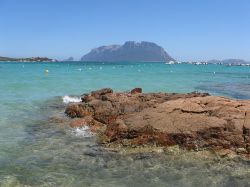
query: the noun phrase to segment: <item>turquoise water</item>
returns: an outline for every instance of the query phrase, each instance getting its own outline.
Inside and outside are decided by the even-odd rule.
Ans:
[[[105,151],[95,143],[95,137],[83,137],[67,127],[58,126],[54,121],[48,120],[52,116],[63,116],[63,109],[65,105],[62,101],[62,97],[66,95],[79,95],[99,88],[110,87],[117,91],[126,91],[136,87],[142,87],[144,92],[184,92],[199,91],[208,92],[215,95],[220,95],[240,99],[250,99],[250,67],[211,65],[189,65],[185,64],[169,65],[158,63],[93,63],[66,62],[62,63],[0,63],[0,116],[0,186],[20,186],[24,185],[35,186],[250,186],[250,163],[245,161],[205,160],[190,159],[162,154],[154,155],[132,155],[126,156]],[[44,72],[49,69],[49,73]]]

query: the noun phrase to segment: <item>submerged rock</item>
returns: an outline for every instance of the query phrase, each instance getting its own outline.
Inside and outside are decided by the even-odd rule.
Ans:
[[[250,101],[236,100],[221,97],[211,96],[206,93],[200,93],[194,92],[185,94],[167,93],[141,93],[141,89],[136,88],[129,93],[113,93],[113,90],[107,88],[95,91],[88,95],[84,95],[81,103],[68,104],[65,113],[72,118],[79,118],[90,119],[89,122],[84,123],[80,120],[72,122],[71,126],[79,126],[76,124],[82,124],[90,126],[96,131],[99,129],[100,143],[109,144],[117,144],[131,147],[140,145],[159,146],[164,146],[168,147],[177,145],[188,150],[200,150],[208,148],[218,151],[222,155],[226,155],[232,152],[249,157],[250,151]]]

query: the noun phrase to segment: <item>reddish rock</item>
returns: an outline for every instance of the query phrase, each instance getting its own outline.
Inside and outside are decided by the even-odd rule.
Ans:
[[[66,108],[66,114],[72,118],[79,117],[87,117],[91,119],[86,125],[95,127],[95,131],[99,128],[106,127],[103,133],[106,136],[105,143],[120,143],[125,140],[133,145],[156,145],[167,146],[178,145],[186,149],[192,149],[197,150],[205,148],[210,148],[216,150],[223,150],[232,151],[238,154],[250,156],[250,101],[241,101],[220,97],[210,96],[206,93],[200,93],[194,92],[186,94],[150,93],[131,94],[125,93],[115,93],[110,89],[104,89],[91,93],[91,99],[85,101],[85,103],[71,104]],[[221,155],[226,155],[227,153],[222,152]]]
[[[88,117],[80,118],[76,118],[71,121],[69,125],[70,125],[70,127],[74,128],[78,127],[87,126],[90,128],[91,132],[97,133],[95,132],[97,132],[102,128],[105,126],[105,125],[95,120],[90,116],[86,116]]]
[[[72,121],[71,121],[69,125],[71,126],[69,127],[73,127],[71,128],[86,126],[87,125],[86,120],[83,118],[78,118],[80,119],[75,119]]]
[[[101,98],[99,97],[106,94],[113,93],[113,90],[109,88],[103,88],[103,89],[95,91],[93,91],[91,92],[91,96],[95,97],[97,99]]]
[[[142,93],[142,88],[135,88],[133,89],[132,89],[130,93],[132,94],[141,93]]]
[[[90,95],[86,94],[85,96],[84,94],[81,98],[82,102],[89,102],[94,99],[96,98]]]
[[[65,113],[72,118],[80,117],[84,117],[87,116],[92,115],[92,111],[93,112],[91,108],[84,104],[80,103],[76,104],[71,104],[66,107]]]

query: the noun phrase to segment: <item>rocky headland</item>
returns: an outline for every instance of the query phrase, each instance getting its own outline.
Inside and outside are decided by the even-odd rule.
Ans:
[[[81,61],[99,61],[104,62],[102,61],[115,62],[119,61],[146,62],[148,61],[153,62],[164,62],[175,61],[164,49],[164,48],[152,42],[148,42],[144,41],[142,42],[128,41],[121,45],[113,45],[103,46],[93,49],[88,53],[81,58]]]
[[[239,155],[249,159],[250,151],[250,100],[235,100],[227,98],[215,96],[211,96],[206,93],[198,93],[196,92],[184,94],[170,93],[142,93],[142,88],[135,88],[130,92],[118,93],[114,93],[112,89],[106,88],[100,90],[94,91],[89,94],[84,94],[81,98],[82,102],[68,104],[65,111],[66,115],[72,118],[69,123],[72,128],[86,126],[97,135],[99,143],[107,146],[112,145],[126,147],[151,146],[168,147],[177,146],[182,149],[199,151],[204,150],[211,150],[222,156],[233,155]]]

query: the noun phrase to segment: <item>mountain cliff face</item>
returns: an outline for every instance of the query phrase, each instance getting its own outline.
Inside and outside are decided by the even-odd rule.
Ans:
[[[168,55],[166,51],[161,47],[154,43],[150,42],[139,42],[130,41],[126,42],[122,45],[115,45],[103,46],[96,48],[92,50],[81,58],[81,61],[152,61],[163,62],[170,61],[174,61],[174,59]]]

